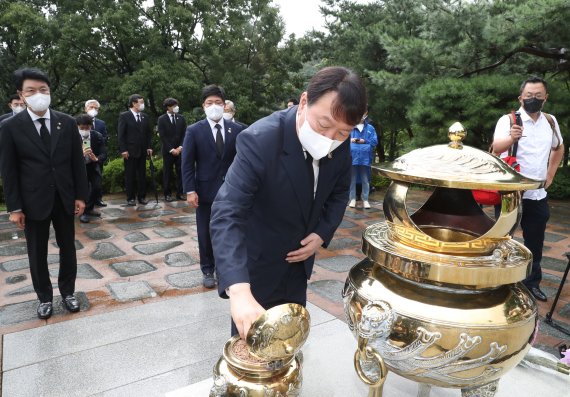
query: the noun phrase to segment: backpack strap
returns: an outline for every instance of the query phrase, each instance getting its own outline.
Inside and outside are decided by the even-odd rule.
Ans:
[[[560,145],[560,139],[557,133],[553,117],[549,114],[544,112],[542,112],[543,114],[546,118],[551,127],[553,133],[553,137],[555,137],[557,142],[557,144],[555,147],[551,147],[552,150],[557,150]]]

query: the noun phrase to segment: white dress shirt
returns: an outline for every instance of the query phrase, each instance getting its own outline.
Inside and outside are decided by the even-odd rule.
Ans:
[[[41,138],[40,128],[41,130],[41,125],[38,119],[43,118],[45,119],[45,124],[51,136],[51,134],[50,112],[49,108],[43,116],[39,116],[31,111],[30,108],[28,108],[26,109],[32,120],[37,130],[38,134]]]
[[[217,130],[215,127],[216,124],[219,124],[221,127],[221,132],[224,143],[225,141],[225,134],[224,121],[223,117],[217,122],[216,122],[208,118],[207,119],[208,122],[212,131],[214,142],[216,141]]]

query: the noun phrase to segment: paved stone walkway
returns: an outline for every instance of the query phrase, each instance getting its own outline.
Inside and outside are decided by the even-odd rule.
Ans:
[[[183,202],[165,203],[161,201],[138,207],[125,207],[123,197],[108,198],[109,207],[101,209],[103,215],[101,219],[94,218],[90,224],[77,224],[78,277],[76,287],[82,308],[80,313],[70,314],[61,308],[58,297],[54,299],[55,313],[48,321],[36,319],[35,311],[37,303],[29,275],[25,241],[22,232],[13,228],[4,214],[0,218],[0,336],[22,330],[134,306],[182,295],[207,292],[201,285],[194,210]],[[341,292],[348,270],[365,256],[360,251],[362,230],[368,226],[384,219],[381,208],[383,192],[371,194],[372,210],[347,209],[344,219],[329,248],[318,253],[314,274],[309,284],[308,301],[344,321]],[[570,207],[567,202],[551,201],[552,214],[547,233],[543,264],[544,272],[543,290],[549,295],[549,302],[539,304],[541,318],[548,312],[567,263],[566,252],[570,250]],[[561,343],[568,343],[569,337],[553,329],[542,321],[536,347],[555,353]],[[566,284],[553,319],[570,329],[570,288]],[[55,294],[57,295],[58,250],[53,235],[50,240],[49,260]],[[425,198],[424,192],[414,192],[410,202],[412,207]]]

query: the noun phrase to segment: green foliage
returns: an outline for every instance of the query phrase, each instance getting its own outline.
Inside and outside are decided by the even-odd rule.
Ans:
[[[377,190],[384,189],[385,189],[390,185],[391,181],[390,179],[381,175],[376,173],[373,170],[372,174],[370,184],[376,188]]]
[[[125,191],[124,162],[122,158],[116,158],[105,165],[103,173],[103,189],[104,193],[119,193]],[[162,191],[163,171],[163,162],[162,158],[155,158],[153,162],[155,169],[155,177],[154,179],[156,188],[160,192]],[[150,169],[150,164],[147,160],[146,183],[147,181],[147,194],[149,197],[153,195],[152,188],[152,179]]]
[[[549,198],[558,199],[570,199],[570,168],[566,167],[567,168],[559,168],[552,183],[547,190]]]

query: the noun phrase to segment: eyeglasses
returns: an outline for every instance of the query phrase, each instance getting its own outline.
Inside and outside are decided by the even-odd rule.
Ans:
[[[546,97],[542,94],[539,94],[533,95],[529,93],[522,98],[525,99],[533,99],[544,100],[545,98]]]
[[[30,96],[35,94],[39,92],[39,93],[44,94],[48,94],[50,93],[50,89],[47,87],[43,87],[39,89],[37,89],[29,88],[22,91],[22,93],[26,96]]]

